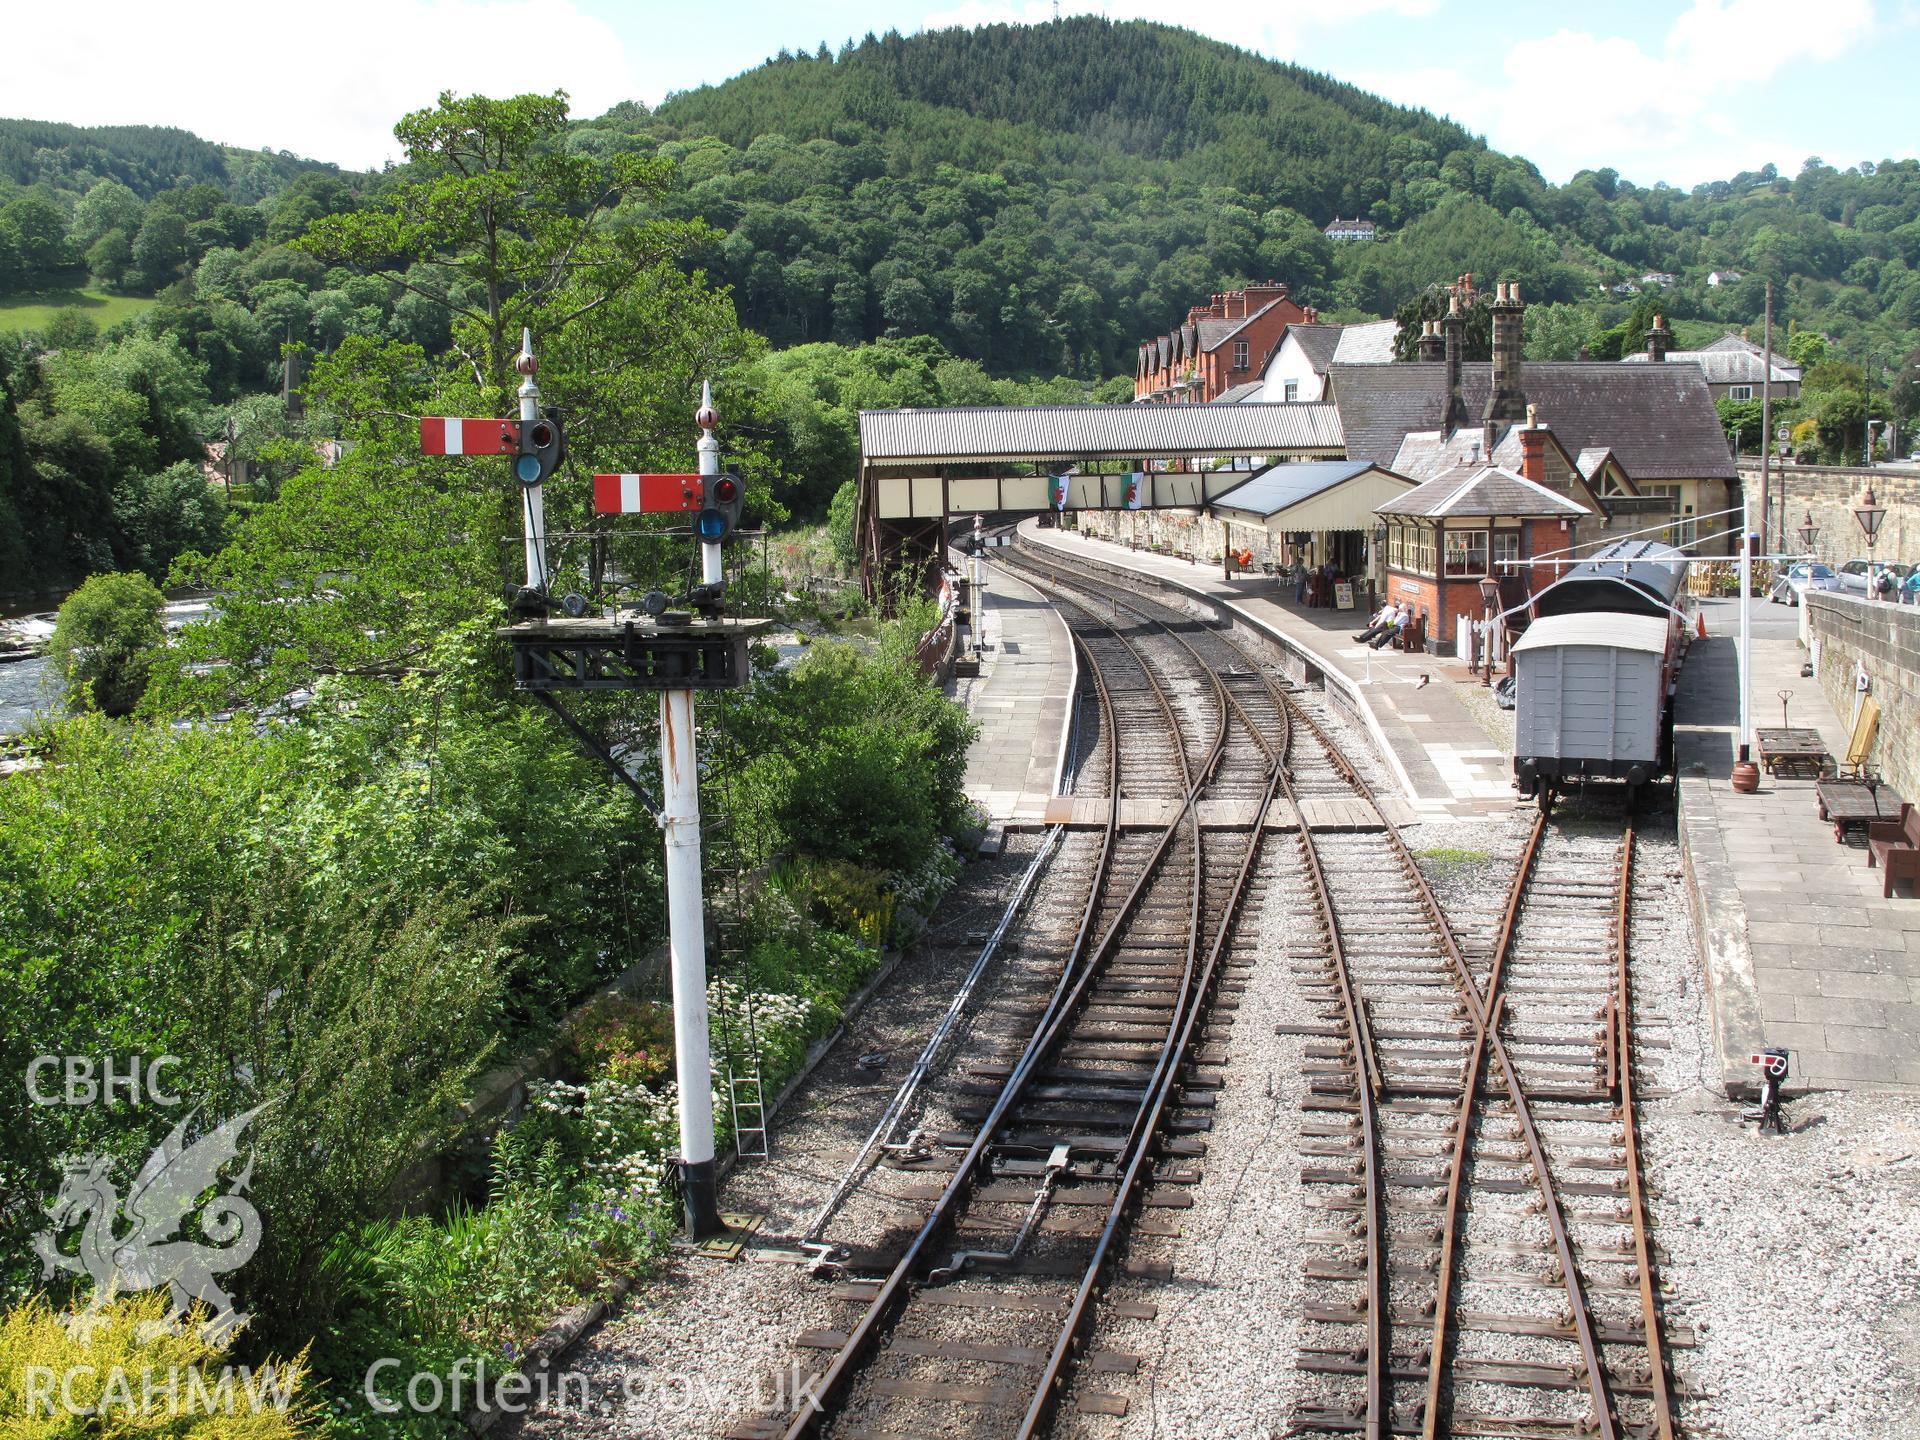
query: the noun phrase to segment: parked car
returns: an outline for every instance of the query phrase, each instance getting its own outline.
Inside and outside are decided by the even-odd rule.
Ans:
[[[1820,562],[1795,562],[1776,577],[1768,595],[1769,601],[1797,607],[1808,590],[1823,591],[1834,591],[1841,588],[1841,583],[1834,569]]]
[[[1867,594],[1867,577],[1870,565],[1869,560],[1862,558],[1848,561],[1838,569],[1837,576],[1840,591],[1862,596]],[[1900,586],[1911,572],[1912,566],[1894,561],[1871,561],[1871,567],[1877,576],[1885,572],[1889,577],[1882,589],[1888,593]]]

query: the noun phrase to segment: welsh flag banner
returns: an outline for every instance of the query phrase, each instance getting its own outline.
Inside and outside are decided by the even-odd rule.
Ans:
[[[1051,501],[1056,510],[1064,511],[1067,501],[1069,476],[1063,474],[1050,477]]]
[[[1132,472],[1126,477],[1125,494],[1125,509],[1136,510],[1142,508],[1145,477],[1139,472]]]

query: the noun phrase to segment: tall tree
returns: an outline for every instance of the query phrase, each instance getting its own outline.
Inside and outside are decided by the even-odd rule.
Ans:
[[[295,244],[322,259],[366,269],[444,309],[452,318],[452,343],[503,414],[516,384],[512,363],[523,326],[531,327],[545,348],[560,344],[569,328],[625,292],[644,272],[679,254],[703,227],[650,215],[646,209],[666,193],[672,169],[663,161],[629,152],[603,157],[571,153],[565,148],[568,108],[564,92],[497,99],[446,92],[435,107],[411,113],[394,128],[409,161],[396,182],[368,209],[318,218]]]

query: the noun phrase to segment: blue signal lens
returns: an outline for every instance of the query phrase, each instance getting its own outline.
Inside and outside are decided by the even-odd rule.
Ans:
[[[534,455],[521,455],[515,459],[515,475],[522,484],[530,485],[539,483],[542,478],[542,466],[540,458]]]
[[[699,512],[695,527],[699,538],[704,542],[717,542],[723,539],[727,531],[726,517],[717,509],[708,508]]]

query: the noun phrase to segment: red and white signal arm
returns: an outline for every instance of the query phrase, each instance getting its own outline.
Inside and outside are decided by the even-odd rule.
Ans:
[[[691,513],[701,509],[701,477],[697,474],[598,474],[594,475],[594,511],[598,514]]]
[[[1756,1053],[1750,1056],[1751,1063],[1762,1067],[1775,1074],[1784,1072],[1787,1066],[1787,1057],[1780,1055],[1767,1055]]]
[[[519,421],[490,418],[422,417],[420,422],[421,452],[427,455],[464,456],[513,454],[519,449]]]

